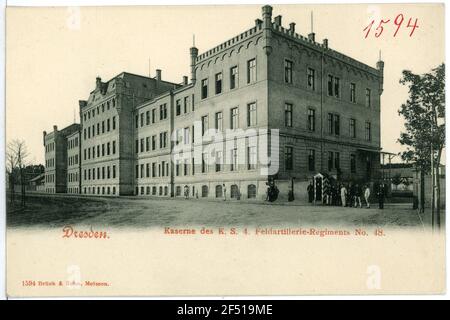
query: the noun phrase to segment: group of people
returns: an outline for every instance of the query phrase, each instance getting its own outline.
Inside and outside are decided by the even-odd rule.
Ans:
[[[327,180],[326,179],[320,189],[323,185],[323,193],[321,189],[319,191],[321,193],[319,197],[314,197],[314,192],[318,192],[314,189],[313,181],[309,184],[307,189],[309,202],[311,203],[315,200],[321,200],[326,205],[331,205],[347,207],[355,207],[363,208],[363,200],[365,208],[370,208],[371,190],[369,183],[362,184],[356,183],[346,183],[334,184]],[[385,193],[385,187],[384,182],[375,185],[380,210],[384,208]]]

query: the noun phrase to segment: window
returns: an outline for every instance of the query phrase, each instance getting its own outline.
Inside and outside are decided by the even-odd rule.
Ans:
[[[209,122],[208,115],[206,115],[201,117],[202,131],[202,135],[206,134],[205,133],[209,128]]]
[[[140,116],[140,126],[143,127],[144,125],[144,113],[141,113]]]
[[[166,148],[167,146],[167,132],[161,132],[160,135],[160,148]]]
[[[146,111],[146,125],[149,125],[150,123],[150,111]],[[114,125],[113,128],[114,130]],[[114,120],[114,117],[113,118]]]
[[[333,134],[333,115],[332,113],[328,113],[327,124],[328,122],[328,132],[329,134]]]
[[[202,173],[204,173],[208,172],[208,157],[207,153],[202,153]]]
[[[293,105],[289,103],[285,103],[285,126],[288,127],[292,127],[292,110]]]
[[[235,66],[231,68],[230,69],[230,90],[235,89],[238,85],[238,68],[239,67]]]
[[[152,150],[156,150],[156,135],[153,135],[152,138]]]
[[[184,166],[183,164],[184,170],[184,175],[187,176],[189,174],[188,163],[187,159],[184,159]],[[203,156],[202,157],[203,159]]]
[[[114,164],[112,167],[112,178],[115,179],[116,177],[116,167]]]
[[[349,121],[349,134],[351,138],[356,138],[356,120],[352,118]]]
[[[144,140],[142,137],[140,140],[140,152],[144,152]]]
[[[331,75],[328,75],[328,84],[327,88],[328,96],[334,96],[337,98],[341,97],[340,96],[340,79]]]
[[[336,136],[340,135],[340,116],[336,114],[334,114],[334,132]]]
[[[310,149],[309,151],[308,160],[308,167],[309,171],[315,171],[315,151],[314,149]]]
[[[328,171],[332,171],[333,167],[333,153],[334,152],[330,151],[328,153]]]
[[[112,129],[115,130],[116,128],[116,118],[114,115],[112,118]],[[99,131],[99,128],[97,124],[97,131]]]
[[[167,104],[164,104],[160,105],[160,120],[163,120],[167,118]],[[154,118],[152,119],[154,120]],[[154,122],[156,121],[152,121]]]
[[[152,123],[155,123],[156,121],[156,109],[154,109],[156,108],[152,109]]]
[[[311,131],[315,131],[315,109],[309,108],[308,111],[308,130]]]
[[[222,93],[222,73],[217,73],[215,76],[215,94],[219,94]]]
[[[145,142],[145,150],[147,153],[150,149],[150,137],[146,137]]]
[[[231,162],[230,171],[236,171],[237,169],[237,149],[235,148],[231,150]]]
[[[257,159],[257,157],[256,146],[249,146],[247,149],[248,169],[249,170],[256,169]]]
[[[162,170],[161,175],[162,176],[164,177],[166,174],[165,170],[166,166],[165,165],[165,161],[162,161],[161,166],[161,172]]]
[[[139,151],[139,141],[137,138],[135,141],[135,153],[138,153]]]
[[[256,103],[251,103],[247,105],[247,126],[255,126],[257,122],[257,114]]]
[[[189,144],[190,142],[190,129],[191,128],[187,127],[185,128],[184,129],[184,144]]]
[[[292,84],[292,78],[293,66],[293,62],[289,60],[285,60],[284,65],[284,71],[285,83]]]
[[[351,154],[350,157],[350,165],[351,173],[356,173],[356,158],[355,154]]]
[[[367,88],[366,89],[366,99],[365,103],[366,107],[371,107],[371,90]]]
[[[189,103],[189,96],[185,96],[187,97],[184,97],[184,113],[188,113],[189,111],[189,107],[188,109]]]
[[[207,98],[208,94],[208,79],[203,79],[201,82],[201,98],[203,99]]]
[[[334,155],[334,166],[336,170],[339,170],[340,168],[340,154],[339,152],[335,152]]]
[[[179,99],[177,100],[176,101],[176,116],[179,116],[181,113],[181,100]]]
[[[162,119],[167,119],[167,104],[163,104],[163,114],[164,118]]]
[[[156,163],[152,163],[152,177],[156,177]]]
[[[249,186],[248,184],[247,191],[247,196],[249,199],[254,198],[256,198],[256,186],[254,184],[250,184]]]
[[[223,192],[222,185],[217,185],[216,184],[215,191],[216,198],[222,198],[223,196]]]
[[[177,160],[175,166],[175,172],[176,176],[179,176],[180,172],[180,165],[179,160]]]
[[[351,83],[350,86],[350,102],[356,103],[356,85],[353,83]]]
[[[207,197],[208,195],[208,186],[204,185],[203,184],[201,191],[202,189],[202,197]]]
[[[216,172],[220,172],[222,170],[223,156],[223,155],[222,151],[217,151],[216,156],[215,170]]]
[[[105,133],[105,123],[106,122],[102,121],[102,134]]]
[[[110,142],[108,142],[107,145],[107,155],[110,155]],[[95,150],[93,147],[93,152]]]
[[[333,76],[329,75],[328,74],[327,90],[328,88],[327,92],[328,96],[332,96],[333,94]]]
[[[365,137],[367,141],[371,141],[371,123],[368,121],[366,121],[365,126]]]
[[[340,116],[336,114],[328,113],[327,124],[328,122],[328,130],[327,130],[329,134],[333,134],[338,135],[340,134]]]
[[[285,169],[288,170],[292,170],[293,168],[293,148],[288,146],[289,147],[285,147]]]
[[[338,98],[340,97],[340,79],[338,77],[334,77],[334,95],[337,99]]]
[[[139,124],[139,115],[135,115],[135,128],[138,128]]]
[[[217,112],[215,115],[215,128],[219,131],[221,132],[223,129],[223,113],[221,112]]]
[[[248,61],[247,62],[247,83],[251,83],[256,81],[256,59],[252,59]]]
[[[236,184],[232,184],[234,185],[231,185],[230,190],[230,197],[233,198],[238,198],[238,196],[240,196],[239,188]]]
[[[312,90],[315,90],[315,70],[311,68],[308,68],[307,71],[307,87]]]
[[[237,129],[239,126],[239,116],[238,107],[236,107],[231,109],[231,119],[230,128],[233,129]]]

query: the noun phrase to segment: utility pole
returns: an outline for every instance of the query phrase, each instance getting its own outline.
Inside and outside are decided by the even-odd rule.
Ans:
[[[431,121],[431,137],[430,141],[431,165],[431,190],[432,194],[431,205],[431,218],[432,228],[434,232],[435,226],[435,189],[434,168],[434,159],[433,138],[434,134],[433,129],[433,121]]]

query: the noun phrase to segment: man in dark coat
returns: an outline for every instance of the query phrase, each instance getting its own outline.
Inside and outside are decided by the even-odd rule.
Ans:
[[[314,199],[314,186],[312,181],[311,181],[307,188],[308,198],[309,203],[312,203]]]
[[[379,209],[384,209],[385,187],[384,183],[380,183],[378,190],[377,196],[378,194]]]

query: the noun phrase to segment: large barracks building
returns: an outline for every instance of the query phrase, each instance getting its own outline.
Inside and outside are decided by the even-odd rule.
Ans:
[[[160,69],[153,78],[123,72],[107,82],[97,78],[95,87],[87,99],[79,101],[80,122],[62,130],[44,134],[46,157],[46,191],[106,196],[128,195],[174,197],[222,198],[225,191],[227,197],[245,199],[252,198],[265,199],[267,181],[275,181],[282,197],[287,196],[288,189],[294,185],[296,199],[306,199],[306,186],[315,174],[322,173],[342,179],[362,179],[369,181],[377,178],[380,166],[380,99],[383,89],[383,62],[379,60],[374,68],[333,50],[328,40],[316,41],[314,32],[304,36],[296,33],[294,22],[283,28],[281,16],[272,17],[272,6],[263,6],[261,19],[256,19],[253,27],[200,55],[195,47],[190,48],[191,74],[180,83],[165,82]],[[253,129],[251,136],[221,136],[226,148],[194,155],[193,149],[216,143],[201,138],[211,129],[221,132]],[[263,172],[259,160],[260,148],[266,148],[276,172]],[[275,128],[279,138],[276,147],[260,141],[271,141]],[[175,157],[175,150],[181,149],[189,156]]]

